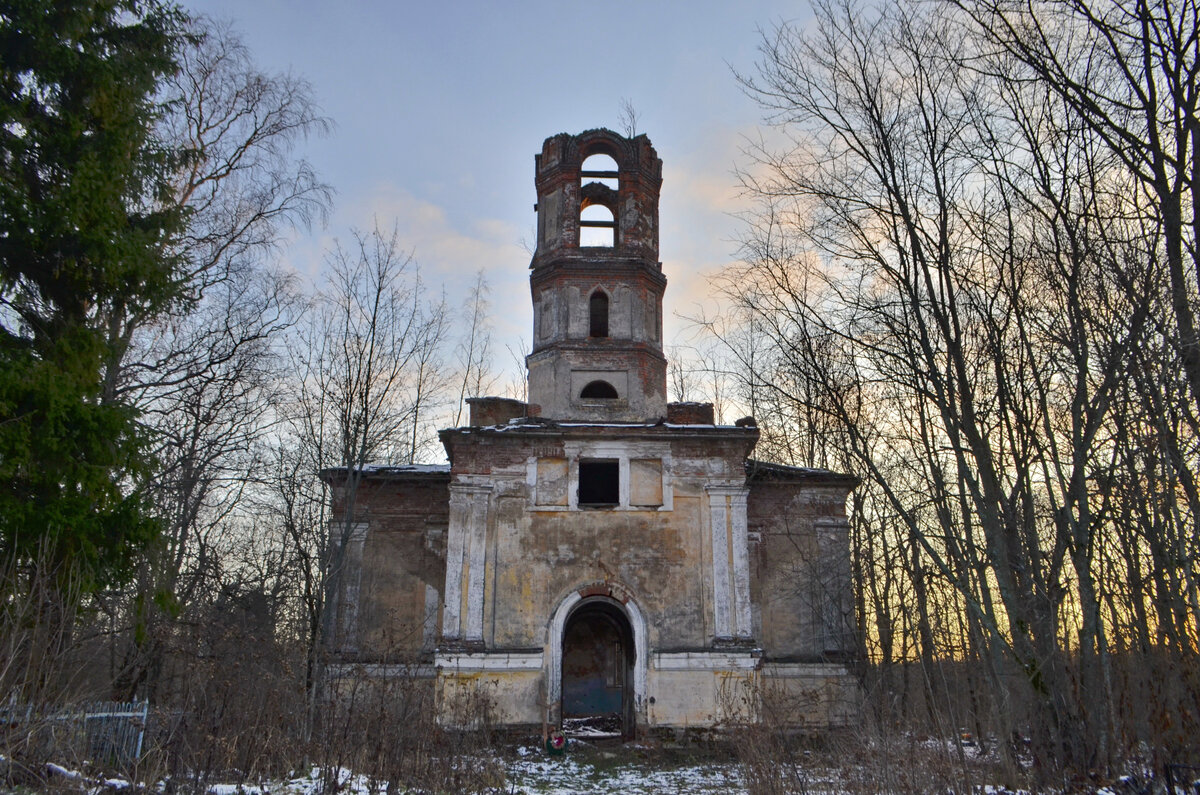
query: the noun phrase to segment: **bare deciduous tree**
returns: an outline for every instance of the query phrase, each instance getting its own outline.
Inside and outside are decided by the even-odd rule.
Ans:
[[[751,350],[725,331],[744,384],[758,390],[761,416],[796,430],[763,432],[782,441],[779,458],[810,440],[812,455],[867,474],[866,520],[894,529],[895,535],[859,534],[865,612],[878,611],[875,642],[886,660],[895,655],[895,618],[912,633],[930,704],[939,658],[970,659],[1008,703],[988,721],[1003,735],[1027,732],[1046,770],[1107,765],[1139,720],[1126,699],[1146,682],[1115,680],[1112,639],[1131,619],[1116,599],[1177,634],[1165,646],[1184,669],[1195,656],[1196,614],[1185,609],[1189,575],[1156,582],[1157,605],[1142,602],[1142,582],[1159,568],[1143,565],[1136,547],[1154,550],[1167,538],[1194,553],[1173,523],[1146,516],[1165,500],[1184,526],[1194,526],[1195,428],[1176,422],[1156,434],[1161,444],[1135,467],[1153,473],[1152,459],[1173,473],[1163,481],[1130,480],[1124,456],[1145,454],[1146,408],[1160,418],[1193,413],[1160,388],[1167,370],[1145,358],[1150,350],[1181,362],[1188,341],[1171,226],[1176,193],[1188,197],[1187,179],[1163,173],[1161,142],[1147,144],[1134,156],[1115,145],[1188,115],[1192,95],[1154,71],[1195,63],[1144,45],[1178,29],[1176,12],[1157,5],[1138,16],[1078,3],[1049,3],[1027,12],[996,4],[969,4],[968,12],[889,3],[868,11],[849,2],[820,4],[817,28],[809,35],[783,24],[764,40],[758,75],[742,79],[792,145],[779,152],[760,145],[744,180],[764,207],[749,230],[744,261],[726,281],[741,323],[772,341],[772,351]],[[1158,86],[1149,123],[1130,86]],[[1140,541],[1131,542],[1124,516],[1142,516]],[[1022,15],[1045,10],[1054,23],[1034,23]],[[1133,135],[1107,128],[1119,115]],[[946,725],[969,723],[966,715],[950,714]],[[1191,135],[1173,127],[1176,145]],[[890,580],[898,564],[905,582]]]
[[[466,319],[465,336],[457,343],[456,352],[459,366],[461,370],[461,379],[453,425],[457,427],[462,423],[467,397],[485,396],[494,386],[496,379],[492,372],[491,330],[489,293],[490,289],[484,271],[480,270],[464,303],[463,315]]]
[[[432,363],[438,358],[447,328],[444,301],[428,299],[415,262],[400,250],[396,231],[385,232],[377,227],[369,233],[355,232],[352,247],[336,246],[328,255],[326,279],[304,324],[299,327],[290,346],[293,398],[285,410],[287,425],[275,457],[274,506],[285,532],[302,589],[307,680],[311,708],[315,709],[321,682],[321,656],[326,646],[354,647],[353,606],[337,601],[359,515],[356,497],[366,466],[413,461],[415,451],[408,443],[422,436],[422,414],[444,384]],[[327,490],[314,478],[321,471]],[[334,513],[331,497],[340,505]]]
[[[638,125],[639,115],[632,101],[627,98],[622,98],[620,102],[619,111],[619,120],[623,135],[628,138],[632,138],[638,135]]]
[[[193,22],[190,43],[179,53],[179,69],[165,85],[160,135],[189,155],[174,179],[172,201],[186,209],[188,225],[176,252],[182,262],[182,299],[169,316],[150,318],[131,308],[111,313],[108,327],[114,353],[106,372],[106,399],[132,402],[141,409],[143,427],[153,440],[158,468],[151,492],[162,522],[164,536],[139,574],[137,589],[127,615],[134,639],[118,660],[113,689],[119,698],[155,693],[172,629],[170,620],[197,598],[211,599],[219,591],[223,552],[239,545],[232,520],[247,488],[254,487],[265,435],[270,431],[280,378],[277,342],[300,311],[294,279],[272,263],[285,231],[323,214],[331,193],[294,149],[306,136],[325,132],[331,124],[319,112],[307,83],[290,75],[267,75],[257,69],[244,45],[228,27],[201,18]]]

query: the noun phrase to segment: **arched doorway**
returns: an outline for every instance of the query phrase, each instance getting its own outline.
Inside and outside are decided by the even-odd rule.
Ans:
[[[564,731],[571,734],[632,736],[634,729],[634,687],[635,645],[633,628],[621,605],[608,597],[590,597],[579,602],[568,616],[562,633],[561,664],[561,713]]]

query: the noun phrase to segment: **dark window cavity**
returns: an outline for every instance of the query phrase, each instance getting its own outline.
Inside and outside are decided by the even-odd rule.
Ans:
[[[614,506],[619,504],[619,462],[615,460],[580,460],[579,467],[578,505],[583,506]]]
[[[617,399],[619,396],[615,388],[610,384],[601,380],[597,380],[588,383],[582,390],[580,394],[580,399]]]
[[[609,298],[603,291],[598,289],[590,296],[589,303],[590,330],[589,335],[594,338],[609,337]]]

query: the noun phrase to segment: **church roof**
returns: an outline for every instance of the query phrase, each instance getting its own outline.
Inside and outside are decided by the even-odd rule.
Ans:
[[[744,461],[748,482],[802,482],[844,486],[850,488],[857,486],[861,481],[857,476],[839,473],[825,469],[793,466],[769,462],[749,458]]]
[[[359,470],[365,478],[376,480],[428,480],[449,479],[450,471],[450,464],[370,464],[362,466]],[[347,467],[330,467],[321,470],[318,474],[322,480],[328,481],[345,478]]]

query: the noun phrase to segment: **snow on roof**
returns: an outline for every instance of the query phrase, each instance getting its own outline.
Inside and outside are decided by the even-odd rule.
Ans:
[[[739,430],[741,426],[729,425],[655,422],[649,423],[613,422],[557,421],[549,420],[531,421],[531,418],[517,418],[502,424],[483,426],[463,426],[447,429],[465,432],[485,430],[495,432],[527,429],[532,427],[551,428],[612,428],[633,429],[646,428],[691,429],[706,429]]]
[[[362,475],[372,477],[430,477],[440,475],[450,475],[450,464],[368,464],[357,469]],[[329,480],[336,477],[340,479],[346,476],[347,467],[342,466],[323,468],[318,474],[322,479]]]
[[[854,481],[858,481],[858,477],[820,468],[794,466],[768,462],[754,459],[746,459],[745,466],[747,476],[752,478],[771,479],[816,478],[842,479]]]
[[[371,477],[420,477],[442,475],[449,475],[451,468],[449,464],[413,464],[401,465],[380,464],[376,465],[366,465],[361,468],[363,475]]]
[[[421,473],[450,472],[450,464],[370,464],[362,467],[361,470],[365,473],[390,472],[401,473],[406,472]]]

